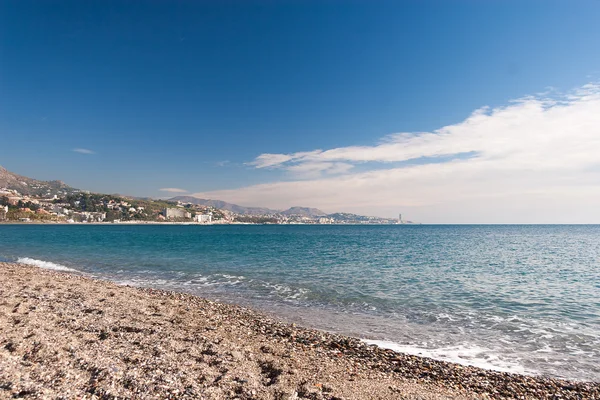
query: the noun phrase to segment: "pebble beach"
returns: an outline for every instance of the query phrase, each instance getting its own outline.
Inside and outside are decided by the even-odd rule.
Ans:
[[[434,399],[508,398],[539,399],[600,399],[600,383],[579,382],[498,372],[399,353],[367,345],[358,339],[288,324],[272,316],[236,305],[221,303],[182,293],[123,286],[74,274],[46,270],[20,264],[0,263],[0,398],[67,399]]]

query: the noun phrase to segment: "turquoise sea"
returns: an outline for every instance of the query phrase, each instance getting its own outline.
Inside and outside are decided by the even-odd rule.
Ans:
[[[600,381],[600,226],[437,226],[230,226],[20,225],[0,225],[0,259],[18,261],[46,268],[69,270],[130,285],[155,287],[188,292],[206,297],[248,305],[304,325],[356,336],[400,351],[499,370],[585,380]]]

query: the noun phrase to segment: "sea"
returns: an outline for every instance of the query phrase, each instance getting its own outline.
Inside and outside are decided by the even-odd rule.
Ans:
[[[34,265],[43,268],[79,273],[127,285],[181,291],[220,301],[242,304],[305,326],[353,336],[396,351],[495,370],[587,381],[600,381],[600,225],[229,225],[116,225],[0,225],[0,259]]]

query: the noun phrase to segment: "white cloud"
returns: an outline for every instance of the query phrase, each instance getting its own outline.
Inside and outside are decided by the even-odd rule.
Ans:
[[[188,191],[184,189],[176,188],[162,188],[158,190],[172,193],[187,193]]]
[[[254,165],[258,168],[262,168],[280,165],[281,164],[294,158],[290,155],[278,154],[262,154],[255,159],[250,165]]]
[[[323,174],[329,174],[331,175],[344,173],[353,168],[353,164],[338,162],[305,162],[292,165],[287,168],[287,170],[295,174],[295,176],[305,178],[313,178],[321,176]]]
[[[95,154],[95,152],[91,150],[83,148],[75,148],[71,150],[74,152],[76,152],[82,154]]]
[[[600,222],[600,134],[600,85],[588,84],[564,96],[551,98],[530,96],[510,102],[508,106],[491,109],[485,107],[475,111],[464,121],[429,132],[391,134],[372,146],[353,146],[286,154],[262,154],[249,164],[259,168],[275,168],[308,175],[311,179],[261,184],[238,189],[200,193],[200,197],[217,198],[242,204],[281,208],[298,204],[322,208],[326,211],[345,211],[392,216],[399,212],[424,222]],[[360,172],[353,171],[352,166],[362,164]],[[399,163],[414,160],[406,166]],[[378,169],[370,168],[376,162]]]

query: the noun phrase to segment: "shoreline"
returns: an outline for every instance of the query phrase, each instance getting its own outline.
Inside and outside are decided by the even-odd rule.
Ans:
[[[176,222],[166,221],[162,222],[158,221],[124,221],[116,223],[112,222],[77,222],[55,221],[0,221],[0,225],[68,225],[72,226],[99,225],[115,226],[124,225],[181,225],[204,226],[242,225],[246,226],[336,226],[395,226],[399,225],[404,226],[414,226],[425,225],[420,223],[391,223],[387,224],[381,223],[322,223],[261,223],[239,222],[212,222],[208,223],[204,222]]]
[[[0,397],[25,393],[23,397],[38,398],[62,394],[68,397],[129,398],[155,397],[164,398],[254,398],[258,399],[319,398],[335,399],[390,398],[527,398],[600,399],[600,383],[578,382],[493,371],[399,353],[366,344],[359,339],[296,326],[245,307],[212,301],[188,294],[120,285],[75,274],[42,269],[24,264],[0,263]]]

